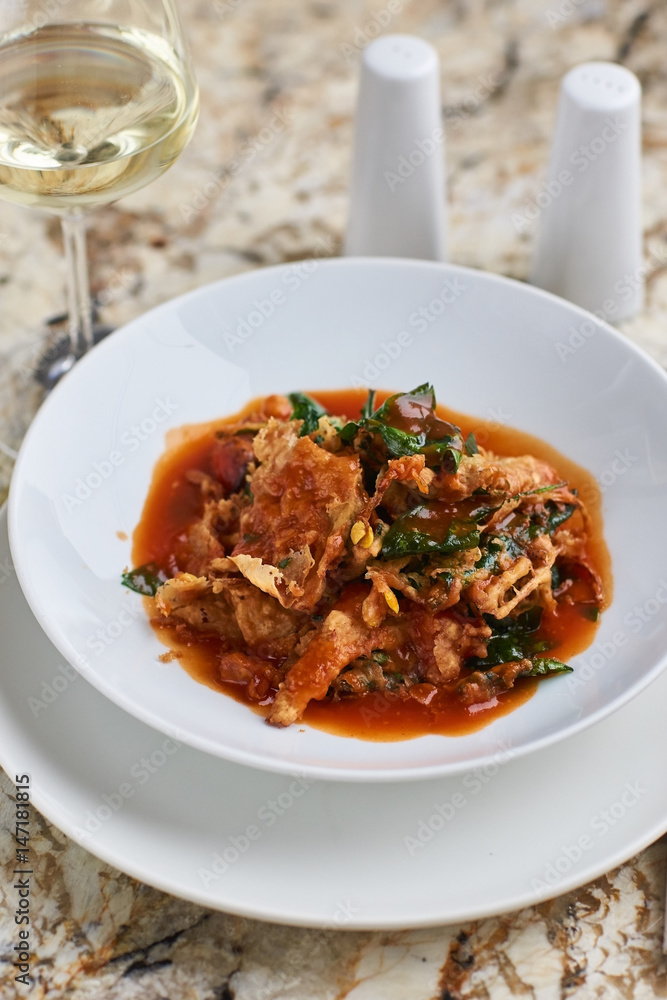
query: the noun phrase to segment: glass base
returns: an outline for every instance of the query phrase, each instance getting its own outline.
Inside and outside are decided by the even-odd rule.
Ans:
[[[34,371],[34,379],[49,392],[73,366],[78,361],[80,356],[73,350],[71,336],[67,330],[68,318],[67,313],[47,319],[47,328],[49,328],[49,341],[41,354]],[[99,323],[95,314],[93,320],[93,339],[94,345],[98,343],[113,331],[113,327]],[[59,327],[63,327],[62,332],[57,331]]]

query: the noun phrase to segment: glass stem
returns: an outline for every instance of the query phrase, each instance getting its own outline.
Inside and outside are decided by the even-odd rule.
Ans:
[[[67,273],[67,300],[72,351],[79,357],[87,352],[93,345],[92,320],[92,310],[88,271],[86,241],[86,221],[84,212],[73,210],[64,213],[61,218]]]

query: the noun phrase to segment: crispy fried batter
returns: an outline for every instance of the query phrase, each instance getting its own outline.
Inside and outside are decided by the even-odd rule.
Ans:
[[[524,659],[501,664],[493,667],[487,671],[476,671],[472,673],[458,684],[457,692],[463,703],[467,706],[486,702],[513,687],[517,679],[530,671],[532,665],[530,660]]]
[[[428,494],[430,485],[435,479],[435,473],[426,467],[424,454],[416,454],[411,456],[406,456],[389,461],[378,477],[374,494],[363,507],[361,517],[368,523],[372,513],[382,501],[386,492],[393,483],[400,483],[411,486],[416,486],[420,494]]]
[[[187,477],[201,490],[203,515],[187,528],[186,555],[176,563],[185,569],[158,588],[155,605],[164,622],[187,632],[220,636],[219,678],[245,686],[249,699],[268,702],[277,690],[267,721],[284,727],[301,719],[309,701],[386,690],[388,697],[414,698],[427,705],[441,688],[453,693],[467,706],[486,701],[507,690],[531,668],[532,646],[503,646],[505,632],[524,611],[555,610],[558,603],[603,604],[602,584],[588,554],[586,506],[549,464],[532,456],[503,457],[486,450],[463,449],[462,438],[442,437],[410,455],[384,444],[382,434],[352,423],[354,435],[341,433],[345,420],[317,414],[308,421],[292,419],[292,404],[286,396],[270,396],[248,416],[219,431],[206,471],[193,470]],[[407,408],[410,434],[419,432],[421,413],[428,414],[428,393],[419,392],[417,405]],[[493,636],[493,667],[479,670]],[[526,657],[497,664],[497,649],[509,656]],[[444,447],[463,450],[453,457],[442,458]],[[427,543],[411,540],[426,531]]]
[[[493,615],[498,620],[502,620],[530,595],[546,584],[550,584],[552,567],[556,558],[557,550],[547,535],[541,535],[531,543],[525,554],[519,557],[499,575],[493,575],[487,571],[478,574],[466,591],[467,597],[480,613]]]
[[[332,682],[351,661],[361,656],[369,656],[374,648],[395,649],[405,637],[405,622],[393,620],[376,628],[369,628],[363,620],[360,613],[366,591],[353,586],[345,592],[336,606],[328,615],[319,631],[309,643],[304,653],[290,669],[279,689],[267,719],[272,725],[287,726],[300,719],[309,701],[324,698]]]
[[[304,631],[312,627],[309,615],[284,608],[278,601],[266,594],[246,580],[237,578],[228,581],[225,590],[225,597],[232,609],[248,649],[264,658],[280,659],[289,656]]]
[[[515,494],[560,481],[555,470],[547,463],[529,455],[517,457],[501,457],[480,448],[479,454],[472,456],[463,455],[457,473],[440,472],[433,481],[431,493],[441,499],[452,500],[468,497],[481,489],[492,495]]]
[[[425,678],[435,684],[448,683],[457,679],[464,661],[469,656],[486,656],[486,642],[491,634],[491,629],[482,620],[464,620],[448,612],[432,615],[421,609],[410,614],[411,638],[423,665]]]
[[[286,607],[294,607],[299,610],[312,610],[323,595],[327,571],[335,568],[345,555],[345,545],[352,524],[357,518],[364,501],[358,457],[350,452],[334,454],[318,446],[308,437],[299,437],[296,422],[282,424],[272,418],[255,439],[255,454],[259,464],[249,482],[254,502],[242,512],[240,520],[241,539],[232,553],[240,571],[257,586],[276,597]],[[238,561],[239,556],[248,557],[261,562]],[[270,572],[262,571],[262,567],[270,567]]]
[[[218,670],[220,680],[243,685],[249,698],[253,701],[262,701],[280,681],[280,673],[271,662],[260,657],[237,651],[228,651],[221,654]]]
[[[158,590],[156,596],[156,608],[166,619],[177,623],[182,621],[196,630],[219,634],[231,643],[244,641],[234,613],[229,604],[215,593],[213,584],[206,578],[185,574],[180,574],[163,584]]]

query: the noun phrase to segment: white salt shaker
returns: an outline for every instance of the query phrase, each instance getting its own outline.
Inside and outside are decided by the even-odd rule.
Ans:
[[[349,212],[344,251],[346,255],[410,257],[442,261],[446,258],[446,223],[444,157],[444,129],[441,118],[439,62],[435,49],[420,38],[408,35],[386,35],[370,43],[363,52],[356,118]]]
[[[641,87],[635,75],[620,65],[604,62],[591,62],[574,67],[563,79],[548,176],[534,203],[541,210],[538,238],[530,281],[592,311],[613,324],[637,314],[643,306],[644,273],[641,236]]]

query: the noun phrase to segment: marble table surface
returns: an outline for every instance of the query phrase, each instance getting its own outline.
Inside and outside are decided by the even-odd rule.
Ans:
[[[433,43],[441,57],[446,136],[451,260],[525,279],[535,236],[534,225],[516,225],[516,218],[541,188],[561,76],[573,65],[592,58],[618,60],[638,74],[644,89],[644,230],[648,270],[646,311],[621,330],[667,365],[667,5],[653,0],[233,0],[180,0],[202,91],[202,115],[194,140],[177,165],[154,185],[96,214],[89,238],[92,283],[103,320],[116,326],[182,291],[262,265],[339,253],[345,223],[351,136],[359,51],[380,29],[418,34]],[[15,928],[9,908],[13,847],[9,832],[13,787],[3,774],[0,783],[0,861],[7,867],[0,894],[0,999],[145,1000],[462,1000],[466,998],[650,998],[667,996],[666,965],[662,953],[666,843],[661,840],[619,868],[575,892],[516,913],[463,925],[397,932],[320,931],[276,926],[207,910],[138,883],[96,859],[39,816],[33,818],[36,867],[32,930],[37,943],[31,987],[15,986],[11,964]],[[46,216],[0,203],[0,449],[15,450],[42,398],[31,373],[47,349],[42,322],[63,311],[63,266],[57,222]],[[12,458],[0,450],[0,496],[7,492]]]

